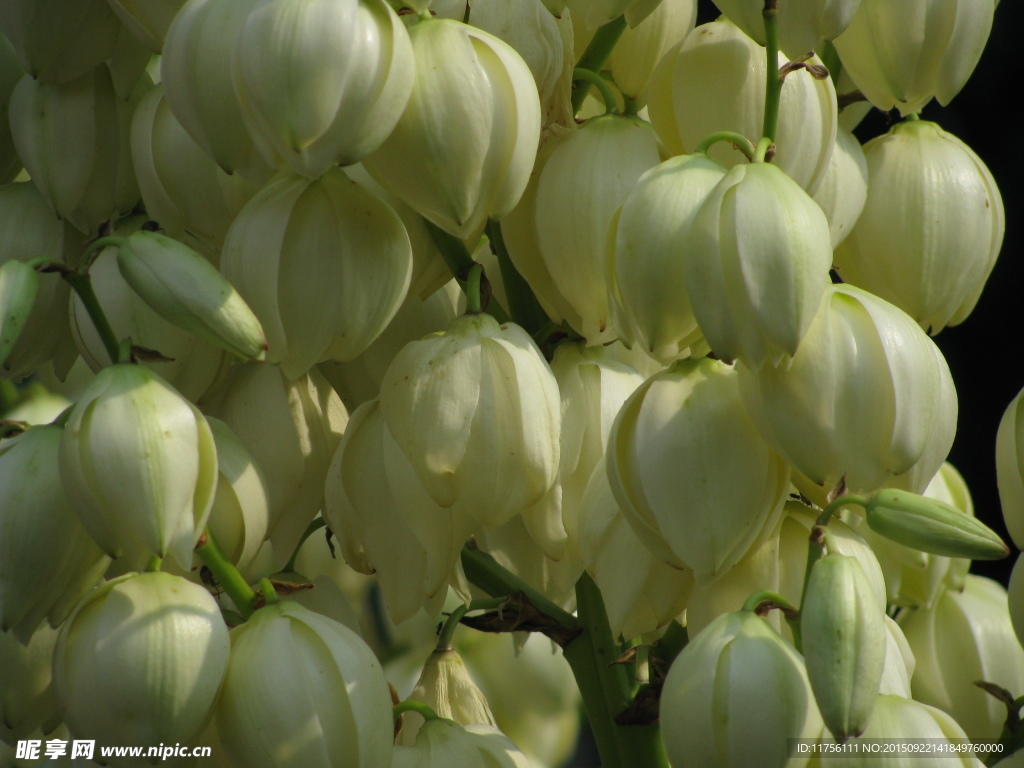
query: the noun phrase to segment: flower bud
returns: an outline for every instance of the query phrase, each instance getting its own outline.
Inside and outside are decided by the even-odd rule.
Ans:
[[[621,408],[609,437],[607,458],[609,480],[618,504],[635,532],[654,554],[673,567],[691,567],[698,581],[710,582],[733,567],[749,550],[769,536],[780,516],[789,485],[789,467],[757,435],[741,404],[735,370],[721,362],[705,359],[682,361],[645,382]],[[693,451],[696,440],[702,450]]]
[[[166,320],[240,357],[247,359],[260,359],[265,356],[267,342],[259,321],[234,287],[204,258],[187,246],[155,232],[139,231],[129,236],[118,248],[117,263],[122,276],[137,294]]]
[[[719,182],[698,210],[689,229],[690,247],[681,252],[687,293],[702,334],[716,354],[728,360],[739,359],[755,371],[767,362],[777,365],[785,358],[794,355],[822,301],[832,261],[828,223],[820,207],[776,165],[761,163],[735,166]]]
[[[217,456],[212,434],[201,412],[158,376],[140,365],[120,364],[101,370],[82,394],[71,413],[60,445],[60,472],[63,483],[86,529],[106,553],[113,557],[128,556],[131,562],[145,561],[149,556],[170,556],[185,568],[191,567],[193,549],[206,522],[217,484]]]
[[[75,230],[57,219],[33,182],[15,182],[0,188],[0,265],[13,259],[21,261],[42,258],[66,264],[78,256],[85,239]],[[25,321],[18,339],[7,352],[6,360],[0,360],[0,378],[21,379],[45,363],[60,357],[60,366],[69,368],[77,354],[69,334],[67,321],[69,286],[58,274],[38,274],[39,287],[30,313]],[[62,362],[69,352],[72,359]]]
[[[864,731],[870,719],[878,693],[886,655],[885,612],[876,600],[871,586],[855,558],[837,554],[829,554],[817,562],[812,569],[804,601],[800,607],[801,632],[808,677],[825,724],[837,740],[841,742]]]
[[[789,57],[797,57],[818,48],[822,41],[831,41],[848,27],[862,0],[812,0],[808,2],[778,4],[777,15],[779,46]],[[764,0],[715,0],[715,5],[749,36],[761,45],[765,45]]]
[[[328,359],[349,360],[363,351],[383,331],[398,309],[407,292],[412,268],[412,254],[408,236],[398,216],[381,200],[346,176],[340,169],[334,169],[312,182],[298,177],[284,177],[264,188],[243,208],[230,229],[222,256],[222,271],[261,320],[268,342],[267,360],[279,364],[290,379],[300,377],[316,363]],[[268,274],[277,275],[274,281],[266,280]]]
[[[934,95],[942,105],[948,104],[969,78],[982,53],[993,23],[995,0],[958,0],[951,2],[927,0],[893,3],[886,0],[863,0],[847,30],[834,41],[843,65],[857,87],[874,106],[884,111],[898,108],[903,115],[921,110]]]
[[[494,727],[487,725],[472,725],[465,728],[454,721],[438,717],[427,721],[420,730],[413,746],[396,746],[391,768],[430,768],[441,765],[456,765],[462,768],[531,768],[532,764],[509,739]]]
[[[617,218],[613,220],[608,236],[615,246],[609,265],[611,299],[619,316],[620,334],[635,339],[648,354],[666,364],[676,359],[701,336],[687,293],[687,281],[680,252],[690,247],[690,230],[697,212],[727,171],[702,153],[675,157],[645,172],[625,198]]]
[[[22,163],[15,150],[7,112],[11,94],[24,73],[18,61],[14,48],[0,32],[0,185],[6,184],[14,179],[22,168]]]
[[[613,340],[617,333],[611,326],[606,270],[609,225],[616,211],[642,174],[658,163],[657,139],[646,122],[608,114],[592,119],[553,148],[538,181],[535,204],[537,241],[542,259],[558,289],[581,319],[583,325],[577,329],[592,344]]]
[[[915,699],[943,710],[954,717],[972,739],[992,738],[1000,732],[1007,715],[1005,705],[974,684],[980,680],[992,683],[1011,691],[1024,690],[1024,652],[1014,633],[1008,610],[1007,592],[999,583],[983,577],[968,574],[962,591],[945,590],[931,607],[909,611],[900,616],[900,623],[916,659],[912,688]]]
[[[442,507],[460,506],[486,527],[497,526],[544,498],[556,480],[559,456],[560,409],[557,382],[535,344],[519,326],[509,323],[501,326],[488,314],[456,317],[445,334],[409,343],[393,360],[382,383],[380,406],[389,431],[432,497]]]
[[[37,426],[0,444],[0,485],[4,490],[4,503],[0,511],[0,562],[5,563],[0,575],[0,630],[10,631],[25,645],[45,617],[52,626],[58,626],[77,602],[99,581],[109,562],[84,529],[61,482],[58,467],[58,454],[63,430],[55,425]]]
[[[157,351],[164,359],[145,361],[143,365],[156,373],[188,399],[195,401],[204,396],[223,375],[232,361],[232,355],[161,316],[129,285],[118,266],[117,249],[107,248],[98,253],[89,270],[93,289],[117,338],[130,337],[134,343]],[[110,357],[105,344],[80,297],[75,293],[69,303],[72,335],[77,348],[90,369],[97,372],[110,363]],[[132,223],[136,226],[142,217],[137,217]]]
[[[224,556],[243,571],[249,567],[266,537],[269,515],[269,495],[262,471],[256,464],[251,455],[230,427],[220,420],[210,417],[208,421],[216,446],[218,462],[218,478],[216,492],[209,516],[208,526]]]
[[[162,52],[164,40],[171,23],[184,4],[186,0],[108,0],[110,7],[135,39],[153,53],[158,54]]]
[[[809,684],[802,657],[763,620],[750,611],[723,614],[692,639],[674,661],[665,680],[660,703],[662,737],[670,762],[676,768],[730,768],[750,765],[751,744],[758,744],[758,765],[766,768],[807,766],[808,758],[798,755],[788,759],[788,738],[816,738],[824,727]]]
[[[10,106],[11,129],[19,156],[44,197],[59,217],[67,220],[81,232],[92,234],[99,224],[118,212],[127,212],[138,202],[139,193],[131,161],[129,131],[132,112],[151,82],[147,76],[142,77],[128,101],[116,95],[108,68],[102,66],[67,83],[58,85],[32,79],[29,75],[24,76],[12,95]]]
[[[572,539],[583,563],[602,595],[613,637],[634,638],[664,626],[685,611],[693,586],[693,574],[690,570],[671,567],[654,556],[635,533],[620,510],[608,482],[606,467],[598,465],[593,472],[580,506],[577,528]]]
[[[843,477],[851,493],[870,492],[911,469],[926,456],[938,457],[928,477],[935,473],[948,452],[955,430],[957,408],[955,391],[947,364],[940,351],[911,318],[889,303],[850,285],[828,286],[825,298],[789,367],[765,367],[756,372],[740,364],[740,388],[747,410],[763,437],[813,484],[831,490]]]
[[[379,182],[440,228],[461,238],[479,232],[488,217],[499,219],[516,205],[526,185],[538,145],[540,125],[540,104],[532,74],[516,51],[497,38],[460,22],[441,19],[417,23],[410,31],[416,63],[416,81],[408,103],[393,132],[364,164]]]
[[[299,2],[292,0],[260,0],[242,25],[232,63],[235,88],[249,131],[269,162],[278,158],[295,172],[314,180],[332,166],[355,163],[376,150],[393,130],[405,107],[414,84],[414,61],[408,33],[398,17],[383,0],[318,0]]]
[[[0,743],[14,743],[29,736],[38,729],[52,730],[62,719],[52,687],[52,662],[57,632],[48,626],[40,626],[24,644],[7,632],[0,632]]]
[[[1003,414],[998,430],[996,445],[996,463],[998,488],[1004,522],[1011,537],[1018,547],[1024,547],[1024,411],[1020,407],[1024,399],[1024,389],[1011,402]]]
[[[232,429],[264,474],[269,495],[270,511],[269,534],[274,544],[276,569],[285,564],[306,528],[323,506],[324,482],[331,459],[347,423],[348,415],[340,399],[320,373],[314,370],[294,381],[289,380],[278,367],[262,363],[235,364],[223,383],[207,398],[204,408],[211,415],[222,420]]]
[[[1008,586],[1008,599],[1011,622],[1019,642],[1024,646],[1024,607],[1024,561],[1024,557],[1019,555],[1012,571]]]
[[[168,103],[174,115],[196,143],[227,173],[238,172],[253,184],[262,185],[271,174],[249,135],[232,79],[232,64],[243,24],[261,0],[190,0],[175,16],[167,32],[161,62],[161,77]]]
[[[390,768],[393,726],[388,686],[379,663],[367,645],[350,629],[294,603],[281,602],[259,609],[250,620],[231,631],[231,656],[216,710],[216,727],[221,743],[234,764],[260,768]]]
[[[166,232],[217,262],[230,225],[241,208],[258,191],[238,174],[228,175],[216,163],[192,138],[172,112],[165,96],[163,84],[158,84],[142,98],[132,117],[130,141],[133,165],[148,216],[157,221]]]
[[[1009,555],[1009,549],[996,533],[975,518],[946,503],[901,490],[884,489],[874,493],[865,506],[867,523],[875,532],[904,545],[926,552],[945,556],[987,560],[1004,558]]]
[[[867,205],[847,239],[835,256],[836,266],[845,281],[857,285],[900,307],[933,336],[948,325],[959,325],[973,310],[1001,248],[1004,229],[1003,203],[994,178],[979,157],[965,144],[932,122],[906,120],[864,146],[869,178]]]
[[[39,288],[39,277],[34,269],[15,259],[0,264],[0,367],[4,364],[30,316]]]
[[[159,572],[126,575],[97,588],[83,601],[61,629],[54,657],[54,685],[63,715],[73,736],[95,738],[99,743],[146,747],[161,743],[194,743],[207,723],[228,665],[230,640],[218,606],[206,589],[179,577]],[[111,766],[138,766],[138,757],[111,757]]]
[[[6,36],[13,46],[24,69],[32,78],[55,83],[63,83],[74,79],[101,65],[113,55],[117,40],[120,24],[107,3],[102,0],[9,0],[0,5],[0,34]]]
[[[767,63],[764,50],[726,18],[699,27],[665,55],[652,75],[648,91],[648,106],[652,123],[661,141],[672,155],[690,152],[707,136],[716,131],[731,130],[754,140],[761,135]],[[835,91],[830,79],[816,80],[806,71],[794,71],[787,76],[781,97],[774,163],[810,194],[814,193],[824,177],[835,141],[838,118]],[[711,148],[709,154],[728,168],[745,161],[743,155],[722,142]],[[788,60],[780,54],[779,67]],[[727,100],[720,97],[723,93],[732,94]]]
[[[451,648],[433,650],[425,663],[415,687],[406,700],[419,701],[433,709],[439,716],[463,725],[475,724],[496,726],[493,714],[484,695],[474,682],[460,654]],[[406,746],[415,745],[417,735],[424,722],[423,717],[415,712],[409,712],[404,715],[402,728],[396,743]]]
[[[837,131],[836,144],[820,186],[812,196],[822,209],[828,221],[833,249],[845,240],[858,220],[865,205],[868,189],[868,168],[864,153],[856,137],[841,126]]]

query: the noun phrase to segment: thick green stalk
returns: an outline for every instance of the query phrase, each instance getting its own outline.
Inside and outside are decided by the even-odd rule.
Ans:
[[[210,530],[206,529],[195,551],[203,562],[210,570],[216,580],[231,599],[244,619],[248,619],[253,614],[257,597],[254,591],[231,562],[226,559],[216,544]]]
[[[467,286],[467,280],[471,269],[476,264],[469,251],[461,240],[438,227],[425,218],[423,220],[432,239],[457,282],[465,293]],[[492,301],[488,306],[487,312],[500,322],[506,322],[510,320],[509,316],[497,303]]]
[[[83,304],[103,343],[112,363],[117,363],[119,359],[119,342],[99,302],[91,283],[90,275],[74,271],[65,271],[60,274],[76,293]]]
[[[576,67],[573,72],[574,82],[586,82],[598,89],[605,107],[605,114],[612,114],[616,113],[618,106],[617,100],[613,91],[607,81],[598,73],[586,68]]]
[[[748,160],[753,160],[756,149],[749,139],[738,133],[730,131],[717,131],[704,138],[697,146],[694,150],[694,153],[706,153],[716,143],[725,141],[731,143],[746,156]]]
[[[489,220],[486,228],[486,232],[499,265],[512,321],[519,325],[533,336],[549,323],[547,316],[529,285],[513,264],[504,240],[501,224],[494,220]]]
[[[766,41],[767,73],[766,82],[765,108],[762,135],[774,142],[776,138],[783,78],[779,70],[778,61],[778,55],[777,0],[765,0],[763,11]]]
[[[626,27],[626,22],[623,15],[598,28],[576,66],[594,72],[600,72]],[[590,83],[585,80],[574,80],[571,101],[574,115],[579,111],[589,91]]]

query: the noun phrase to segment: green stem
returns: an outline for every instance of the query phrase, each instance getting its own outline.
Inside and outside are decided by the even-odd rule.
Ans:
[[[800,603],[802,607],[805,600],[812,570],[817,561],[823,556],[826,547],[827,531],[828,522],[843,506],[854,505],[865,507],[870,499],[856,494],[847,494],[838,497],[828,504],[817,519],[810,533],[803,585]]]
[[[270,605],[279,602],[279,597],[271,581],[267,577],[262,577],[258,584],[260,592],[264,598],[265,604]]]
[[[758,163],[765,162],[768,150],[772,147],[773,143],[772,140],[766,137],[762,137],[756,146],[751,162]]]
[[[482,312],[481,301],[481,279],[483,275],[483,267],[479,264],[475,264],[470,270],[468,276],[465,291],[467,298],[467,303],[466,314],[479,314]]]
[[[821,57],[823,63],[829,72],[833,85],[837,85],[840,76],[842,72],[842,62],[832,41],[827,41],[824,45]]]
[[[225,558],[216,543],[208,527],[204,532],[205,541],[196,547],[195,551],[202,561],[210,570],[216,580],[220,584],[231,599],[244,619],[248,619],[254,613],[254,605],[257,598],[256,594],[232,563]]]
[[[741,610],[762,615],[768,610],[775,608],[780,609],[792,633],[795,647],[798,651],[802,651],[802,642],[799,610],[777,592],[764,590],[750,595]]]
[[[79,268],[86,271],[98,255],[100,251],[107,247],[120,247],[124,242],[126,238],[117,236],[107,236],[98,238],[87,245],[80,258]]]
[[[158,556],[154,555],[150,559],[147,564],[145,570],[147,572],[159,572],[161,568],[162,564],[162,558]]]
[[[607,81],[597,73],[591,70],[580,67],[576,67],[573,72],[573,77],[575,82],[581,82],[585,81],[597,88],[601,95],[605,108],[605,114],[613,114],[617,112],[618,103],[613,91]]]
[[[919,121],[920,117],[918,113],[914,112],[910,112],[905,115],[904,118],[905,121],[910,122]]]
[[[451,649],[455,630],[465,615],[472,611],[483,610],[492,610],[499,609],[509,601],[504,597],[493,598],[473,601],[468,605],[463,604],[453,610],[439,632],[435,650],[442,651]]]
[[[764,121],[762,135],[774,142],[776,138],[783,78],[779,70],[778,59],[779,46],[778,41],[777,8],[777,0],[765,0],[762,13],[764,21],[766,44],[767,67]]]
[[[90,275],[74,271],[60,273],[78,296],[85,308],[102,341],[112,363],[117,363],[119,358],[119,342],[99,302],[91,283]]]
[[[826,526],[830,520],[842,507],[852,505],[866,507],[869,501],[867,497],[855,494],[847,494],[837,498],[827,505],[817,519],[816,524],[820,526]]]
[[[623,15],[598,28],[586,49],[575,66],[593,72],[600,72],[626,27],[626,22]],[[589,91],[590,82],[583,80],[574,80],[571,101],[573,114],[577,113],[581,107]]]
[[[756,149],[752,142],[744,136],[738,133],[730,131],[717,131],[704,138],[693,152],[706,154],[710,147],[716,143],[724,141],[732,143],[738,149],[746,156],[748,160],[753,160]]]
[[[322,517],[318,517],[311,522],[302,535],[283,571],[286,572],[294,572],[297,558],[302,547],[306,541],[313,533],[326,526],[326,522]]]
[[[426,720],[439,719],[437,713],[425,703],[414,700],[407,700],[398,704],[393,707],[393,717],[396,722],[405,711],[412,711],[419,714]]]
[[[530,286],[514,265],[508,252],[500,223],[494,220],[489,220],[486,226],[486,233],[499,265],[512,321],[519,325],[533,336],[548,324],[549,320]]]
[[[476,263],[463,241],[448,233],[425,218],[423,220],[432,239],[453,276],[465,293],[467,286],[467,280],[470,271]],[[492,301],[488,307],[488,312],[500,323],[506,322],[511,319],[496,302]]]

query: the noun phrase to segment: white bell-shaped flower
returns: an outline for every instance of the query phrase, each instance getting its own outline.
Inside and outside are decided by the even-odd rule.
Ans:
[[[160,744],[194,743],[208,722],[228,666],[230,639],[217,603],[205,588],[164,572],[125,575],[94,590],[62,627],[54,656],[54,684],[61,710],[74,738],[95,738],[99,743],[144,747]],[[139,757],[109,757],[110,765],[127,768],[138,765]]]
[[[231,227],[222,253],[221,270],[261,320],[268,339],[267,361],[278,363],[289,377],[298,378],[318,362],[329,359],[348,360],[359,354],[382,332],[397,311],[408,290],[412,267],[412,250],[401,220],[385,202],[351,179],[341,169],[332,169],[316,180],[286,175],[263,189],[240,212]]]
[[[925,455],[940,454],[928,477],[937,472],[952,442],[957,413],[956,394],[946,361],[937,347],[911,318],[889,303],[851,285],[832,285],[789,367],[764,366],[759,372],[740,364],[740,387],[748,412],[764,438],[813,483],[824,489],[834,488],[843,477],[851,493],[870,492],[912,469]]]
[[[530,70],[513,48],[490,34],[450,19],[423,20],[410,29],[416,65],[416,79],[411,97],[394,130],[377,151],[363,162],[369,171],[385,187],[439,227],[456,236],[467,237],[480,231],[488,218],[499,219],[516,205],[527,183],[537,149],[541,119],[538,92]]]
[[[1011,402],[1003,414],[997,434],[996,459],[998,487],[1004,522],[1015,544],[1020,548],[1024,543],[1024,410],[1020,407],[1024,399],[1024,389]]]
[[[430,768],[441,765],[458,766],[462,768],[532,768],[533,764],[525,757],[511,741],[493,726],[479,725],[462,726],[452,720],[439,717],[428,720],[419,731],[414,746],[396,746],[391,768]]]
[[[710,582],[729,570],[751,549],[770,535],[782,513],[789,486],[789,466],[762,440],[743,409],[736,370],[720,362],[705,358],[680,362],[645,382],[622,407],[609,436],[607,458],[609,480],[619,506],[634,530],[655,555],[670,565],[692,568],[698,581]]]
[[[973,309],[994,266],[1003,241],[1005,217],[1002,199],[995,181],[985,164],[967,145],[934,123],[918,120],[899,123],[886,134],[867,143],[864,148],[869,180],[866,206],[849,235],[835,255],[835,265],[845,281],[858,286],[900,307],[933,336],[947,326],[960,324]]]
[[[877,108],[887,111],[897,108],[903,115],[919,111],[935,96],[942,105],[948,104],[967,81],[981,56],[992,26],[996,0],[907,0],[903,2],[884,0],[862,0],[847,30],[834,41],[844,68],[863,95]]]
[[[13,46],[4,36],[0,33],[0,110],[6,112],[11,94],[24,73]],[[0,122],[0,185],[4,185],[12,181],[22,169],[22,163],[15,149],[8,119]]]
[[[812,196],[824,212],[828,220],[833,250],[847,238],[863,211],[868,193],[868,168],[863,149],[853,134],[841,126],[837,131],[835,147],[822,182]]]
[[[108,0],[110,7],[134,38],[153,53],[162,53],[163,43],[171,23],[184,4],[186,0]]]
[[[216,728],[221,743],[234,764],[257,768],[387,768],[391,767],[393,728],[389,687],[375,654],[356,633],[339,623],[288,601],[262,607],[247,622],[231,631],[231,656],[216,708]]]
[[[674,155],[690,152],[709,134],[724,130],[736,131],[754,141],[761,136],[765,96],[766,58],[764,50],[726,18],[699,27],[663,57],[652,76],[648,92],[648,107],[652,123],[665,147]],[[830,79],[816,80],[805,70],[789,73],[782,90],[774,162],[811,195],[824,178],[835,141],[838,115],[835,91]],[[726,144],[718,144],[709,151],[710,156],[729,167],[744,161],[743,155]],[[786,56],[779,55],[779,66],[786,64]],[[723,92],[731,94],[730,98],[722,99]]]
[[[862,0],[793,0],[777,4],[777,19],[779,46],[789,57],[796,57],[815,50],[822,41],[831,41],[844,31],[850,24]],[[749,36],[761,45],[765,45],[765,30],[763,12],[765,5],[763,0],[715,0],[715,5]]]
[[[388,137],[403,112],[414,84],[414,62],[408,32],[385,0],[260,0],[242,25],[232,63],[234,87],[256,146],[266,145],[268,162],[279,158],[296,173],[313,179],[323,174],[331,165],[355,163],[374,151]]]
[[[40,626],[23,644],[12,633],[0,632],[0,743],[16,744],[18,740],[26,739],[41,728],[46,732],[53,730],[62,718],[52,685],[52,660],[58,632],[48,626]]]
[[[186,569],[191,566],[193,549],[206,523],[217,482],[217,456],[212,434],[201,412],[155,373],[140,365],[118,364],[100,371],[82,394],[71,413],[60,445],[60,472],[63,483],[86,529],[106,553],[113,557],[127,556],[135,564],[152,556],[170,556]]]

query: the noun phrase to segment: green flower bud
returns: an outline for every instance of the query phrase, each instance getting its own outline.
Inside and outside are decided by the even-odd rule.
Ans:
[[[834,249],[847,238],[860,216],[866,202],[868,190],[868,168],[864,152],[855,136],[841,126],[837,131],[836,144],[820,186],[812,196],[822,209],[829,223],[832,246]]]
[[[249,135],[232,79],[234,55],[243,25],[260,0],[190,0],[175,16],[166,35],[161,63],[161,77],[168,103],[178,121],[199,146],[227,173],[239,172],[251,183],[261,186],[272,175]]]
[[[1024,411],[1020,407],[1024,399],[1024,389],[1011,402],[1003,414],[998,430],[996,445],[996,462],[998,487],[1004,522],[1014,543],[1020,548],[1024,545]]]
[[[238,174],[228,175],[216,163],[192,138],[172,112],[165,96],[163,84],[159,84],[142,98],[132,117],[130,144],[134,168],[148,216],[157,221],[166,232],[207,256],[216,264],[229,228],[236,215],[257,190]]]
[[[913,0],[897,3],[886,0],[863,0],[846,32],[835,39],[835,45],[843,65],[857,87],[873,105],[886,112],[898,107],[902,115],[919,111],[935,96],[942,105],[948,104],[969,78],[982,53],[993,23],[995,0],[940,2],[936,0]]]
[[[818,48],[822,41],[830,41],[842,33],[850,24],[862,0],[812,0],[808,2],[778,4],[777,12],[779,47],[790,57],[797,57]],[[749,36],[761,45],[765,45],[765,31],[762,11],[764,7],[763,0],[714,0],[718,8]]]
[[[231,657],[216,708],[216,727],[221,743],[234,764],[257,768],[387,768],[391,767],[393,724],[388,686],[379,663],[368,646],[350,629],[294,603],[280,602],[258,610],[249,621],[231,631]]]
[[[76,230],[54,217],[53,212],[32,181],[14,183],[0,187],[0,264],[13,260],[25,261],[41,258],[67,264],[78,255],[85,240]],[[58,274],[40,274],[38,278],[39,287],[29,315],[25,321],[18,339],[7,353],[6,361],[0,361],[0,378],[21,379],[52,359],[66,373],[77,353],[69,333],[67,321],[69,286]]]
[[[409,239],[399,218],[384,202],[345,175],[341,169],[333,169],[314,181],[292,176],[281,178],[263,189],[242,209],[229,231],[222,256],[221,270],[259,317],[268,340],[267,360],[279,364],[290,378],[298,378],[318,362],[329,359],[348,360],[362,352],[387,326],[407,293],[412,267],[412,254]]]
[[[820,207],[791,179],[773,164],[756,163],[736,166],[724,176],[702,204],[688,230],[690,247],[680,252],[689,300],[695,317],[710,348],[727,360],[739,359],[755,371],[768,362],[774,365],[795,354],[822,301],[832,260],[828,222]]]
[[[532,764],[509,739],[494,727],[486,725],[473,725],[464,727],[449,719],[437,718],[427,721],[419,731],[416,743],[412,746],[396,746],[391,768],[430,768],[441,765],[459,766],[459,768],[531,768]]]
[[[7,632],[0,632],[0,741],[12,744],[28,737],[38,729],[51,730],[62,720],[52,685],[52,660],[58,632],[47,626],[40,626],[24,644]]]
[[[364,164],[379,182],[433,223],[457,237],[466,237],[479,232],[488,217],[499,219],[516,205],[525,187],[535,158],[540,128],[540,104],[532,74],[520,56],[502,40],[460,22],[440,19],[414,25],[410,32],[416,64],[416,81],[407,106],[392,133]]]
[[[486,698],[473,680],[460,654],[451,648],[434,650],[425,663],[416,685],[406,700],[418,701],[427,705],[439,716],[463,725],[496,725]],[[412,711],[405,714],[402,728],[396,743],[410,747],[416,743],[418,734],[424,722],[422,715]]]
[[[734,131],[754,140],[761,135],[767,63],[764,50],[726,18],[699,27],[665,55],[652,75],[648,90],[648,106],[651,120],[660,140],[672,155],[690,153],[709,134],[724,130]],[[814,193],[824,177],[836,138],[837,114],[835,90],[830,79],[816,80],[805,70],[789,73],[782,91],[774,163],[810,194]],[[710,149],[710,156],[728,168],[746,161],[743,155],[722,142]],[[779,67],[787,63],[787,57],[779,55]],[[732,94],[727,100],[720,97],[723,93]]]
[[[559,457],[560,406],[557,384],[543,356],[527,333],[511,322],[501,326],[487,313],[457,317],[445,334],[410,343],[393,359],[382,384],[380,405],[388,430],[437,504],[469,511],[484,527],[498,526],[542,499],[556,481]]]
[[[947,363],[936,346],[910,317],[887,302],[850,285],[828,286],[825,298],[789,367],[764,367],[756,372],[744,364],[739,366],[741,391],[747,410],[763,437],[814,484],[826,489],[834,488],[843,477],[851,493],[871,492],[926,459],[935,463],[922,473],[930,479],[942,464],[955,434],[957,400]]]
[[[18,157],[13,142],[8,114],[8,107],[11,95],[24,73],[19,63],[13,45],[0,33],[0,185],[6,184],[14,179],[22,168],[22,162]]]
[[[120,24],[107,3],[102,0],[11,0],[0,7],[0,34],[6,36],[16,51],[21,65],[33,78],[56,83],[68,82],[99,66],[113,55],[117,40]]]
[[[571,541],[602,595],[613,637],[634,638],[664,626],[685,611],[694,585],[693,573],[689,568],[679,569],[668,565],[656,558],[637,536],[620,510],[608,482],[606,467],[602,464],[595,468],[580,505],[579,516]]]
[[[185,4],[185,0],[108,0],[111,8],[135,39],[153,53],[162,53],[164,39],[175,16]]]
[[[24,76],[11,96],[10,119],[15,145],[27,171],[58,216],[67,220],[81,232],[91,235],[99,224],[118,212],[127,212],[138,202],[139,192],[134,176],[129,145],[129,130],[133,109],[152,82],[144,75],[128,100],[119,99],[107,67],[98,67],[76,79],[59,85]]]
[[[0,575],[0,630],[12,632],[25,645],[43,620],[48,618],[51,626],[58,626],[72,608],[101,578],[109,562],[84,529],[62,485],[58,468],[58,453],[63,431],[59,426],[37,426],[0,444],[0,485],[4,490],[4,501],[0,513],[0,560],[4,565]]]
[[[690,231],[697,212],[727,172],[723,167],[703,154],[677,156],[644,173],[626,197],[616,219],[612,221],[608,239],[614,241],[614,251],[609,263],[611,299],[619,316],[617,323],[621,335],[634,339],[651,356],[667,364],[676,359],[701,336],[687,292],[687,280],[680,252],[691,246]]]
[[[609,115],[592,119],[553,148],[540,175],[534,204],[538,247],[543,261],[558,289],[581,319],[582,325],[577,329],[592,344],[613,340],[617,334],[611,323],[606,271],[609,225],[615,213],[642,174],[657,164],[659,159],[656,137],[648,124],[638,120]]]
[[[1000,733],[1007,714],[1005,705],[974,684],[981,679],[1012,691],[1024,690],[1024,652],[1014,632],[1010,617],[1006,590],[996,582],[980,576],[968,575],[962,591],[945,590],[932,606],[904,612],[900,617],[900,623],[916,659],[912,688],[915,699],[943,710],[954,717],[971,739],[992,738]]]
[[[985,560],[1005,558],[1009,553],[1009,549],[996,533],[975,518],[946,503],[900,490],[884,489],[874,493],[865,506],[867,523],[876,532],[899,543],[934,554]]]
[[[672,664],[662,690],[660,712],[662,738],[671,764],[676,768],[737,768],[749,766],[752,743],[758,746],[758,765],[767,768],[803,768],[810,758],[788,758],[788,738],[816,738],[824,728],[805,671],[803,658],[763,620],[750,611],[723,614],[690,640]]]
[[[117,338],[130,337],[134,343],[159,352],[166,360],[145,361],[143,365],[159,375],[189,400],[198,401],[222,378],[233,359],[232,355],[163,317],[129,285],[118,266],[117,248],[106,248],[98,254],[89,271],[92,287]],[[109,352],[79,296],[75,293],[69,303],[71,330],[76,347],[91,370],[98,372],[110,363]]]
[[[262,359],[266,354],[267,342],[259,321],[234,287],[204,258],[187,246],[155,232],[139,231],[128,237],[118,248],[117,261],[121,274],[134,291],[165,319],[240,357],[248,359]]]
[[[120,364],[101,370],[76,402],[63,434],[60,449],[60,476],[84,526],[104,551],[112,557],[128,556],[130,562],[143,562],[151,556],[170,556],[186,569],[192,566],[192,551],[206,523],[217,482],[217,456],[212,434],[202,414],[159,376],[139,365]]]
[[[269,495],[269,534],[274,546],[276,570],[283,567],[304,531],[323,506],[324,482],[330,462],[348,422],[348,415],[340,399],[320,373],[314,370],[292,382],[277,366],[260,363],[234,364],[223,383],[207,398],[204,408],[211,415],[225,422],[234,432],[263,472]]]
[[[208,722],[229,662],[230,639],[216,602],[203,587],[167,573],[151,572],[125,575],[98,588],[83,601],[61,629],[54,656],[54,685],[62,712],[72,734],[96,739],[99,743],[149,747],[161,743],[194,743]],[[138,766],[138,757],[111,757],[111,766]]]
[[[3,365],[18,339],[31,313],[34,302],[39,289],[39,278],[35,270],[13,258],[0,265],[0,366]]]
[[[814,564],[808,584],[805,601],[800,607],[801,632],[808,677],[825,724],[840,742],[864,732],[871,717],[878,693],[886,655],[885,613],[875,598],[872,588],[855,558],[831,553]]]
[[[681,362],[645,382],[621,408],[609,437],[607,459],[609,480],[618,504],[635,532],[657,557],[670,565],[691,567],[698,581],[710,582],[732,568],[744,554],[769,536],[779,518],[789,486],[789,467],[761,440],[745,413],[740,399],[736,372],[728,365],[707,358]]]
[[[408,101],[414,82],[414,62],[408,32],[384,0],[260,0],[242,25],[232,63],[234,86],[249,130],[266,159],[291,168],[296,173],[315,179],[333,165],[357,162],[377,149],[396,125]]]
[[[875,294],[903,309],[933,336],[948,325],[958,325],[972,312],[1002,246],[1005,219],[1002,200],[994,178],[979,157],[964,143],[932,122],[908,121],[895,125],[888,133],[867,143],[864,148],[870,179],[866,206],[851,233],[835,256],[835,264],[845,280]]]

